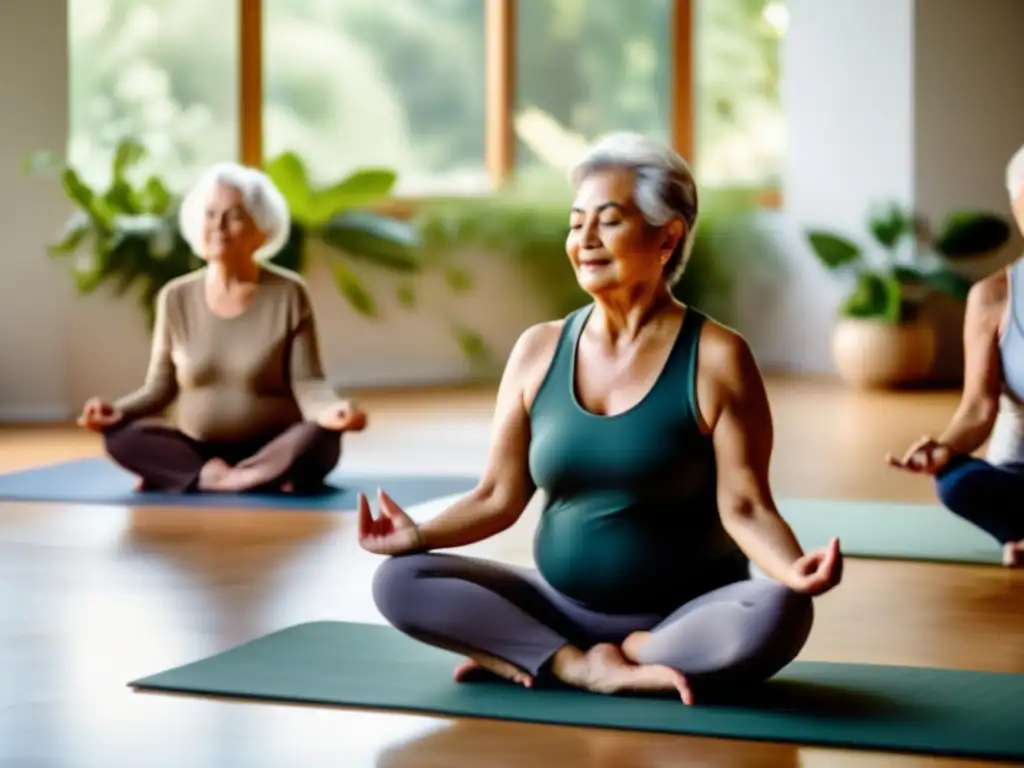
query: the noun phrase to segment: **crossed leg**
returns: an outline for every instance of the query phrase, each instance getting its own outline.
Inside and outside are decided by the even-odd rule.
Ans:
[[[936,477],[936,492],[942,504],[953,513],[971,522],[998,540],[1004,546],[1004,561],[1006,565],[1019,565],[1024,551],[1024,466],[997,466],[977,458],[967,456],[954,459]]]
[[[689,683],[745,683],[767,679],[795,658],[808,638],[813,618],[811,600],[767,579],[750,579],[723,586],[687,603],[669,616],[606,614],[588,610],[556,592],[534,572],[474,558],[432,553],[391,558],[381,565],[374,578],[373,593],[378,609],[395,628],[421,641],[469,656],[471,661],[456,670],[457,679],[480,667],[529,686],[542,674],[550,674],[568,684],[604,693],[631,690],[678,690],[686,702]]]
[[[299,422],[262,446],[255,448],[234,447],[230,450],[223,450],[192,438],[166,424],[139,421],[117,426],[103,433],[106,450],[112,460],[141,479],[141,489],[177,493],[200,491],[240,492],[259,490],[293,490],[297,492],[310,492],[321,486],[327,474],[336,466],[341,454],[341,435],[311,422]],[[236,454],[240,450],[244,454],[240,461],[237,456],[220,454]]]

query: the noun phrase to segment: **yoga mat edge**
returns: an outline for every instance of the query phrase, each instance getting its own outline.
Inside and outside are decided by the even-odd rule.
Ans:
[[[450,675],[458,656],[417,643],[386,626],[333,622],[310,622],[274,632],[201,660],[132,681],[127,685],[139,691],[208,695],[238,700],[289,702],[436,715],[777,742],[830,747],[1000,759],[1024,757],[1024,731],[999,702],[1014,707],[1024,693],[1024,675],[889,666],[796,662],[783,670],[760,704],[687,706],[675,700],[625,699],[565,690],[529,690],[502,683],[454,684]]]
[[[136,479],[103,457],[92,457],[0,474],[0,500],[28,502],[54,502],[112,506],[147,507],[151,506],[233,508],[345,512],[356,510],[358,491],[375,497],[377,487],[382,487],[401,505],[414,505],[436,498],[469,491],[477,484],[477,477],[457,474],[426,474],[348,471],[343,464],[327,477],[328,487],[320,494],[225,494],[203,493],[175,494],[132,491]]]
[[[347,512],[355,509],[359,490],[372,496],[380,485],[401,505],[410,506],[467,492],[476,486],[477,478],[466,475],[421,475],[401,473],[368,473],[347,471],[343,464],[330,475],[327,481],[336,487],[328,492],[309,496],[286,494],[168,494],[132,492],[133,477],[101,456],[0,474],[0,500],[60,502],[96,505],[234,508]],[[826,545],[832,536],[839,536],[844,553],[851,557],[932,562],[947,562],[1002,566],[1001,545],[988,534],[937,505],[896,502],[781,497],[779,510],[806,550]]]

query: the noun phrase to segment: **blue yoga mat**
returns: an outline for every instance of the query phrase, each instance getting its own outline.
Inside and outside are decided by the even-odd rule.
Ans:
[[[436,498],[470,491],[476,484],[477,477],[449,475],[368,474],[336,469],[327,478],[327,486],[323,492],[310,495],[288,494],[222,494],[208,493],[174,494],[133,491],[136,478],[104,458],[88,458],[49,465],[0,475],[0,500],[16,501],[60,502],[82,504],[128,506],[198,506],[350,511],[356,509],[358,493],[363,492],[373,499],[379,486],[401,505],[413,505]]]

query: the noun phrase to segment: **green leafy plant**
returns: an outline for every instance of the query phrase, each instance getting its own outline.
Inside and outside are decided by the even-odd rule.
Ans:
[[[154,317],[155,298],[165,283],[202,265],[180,234],[177,214],[180,201],[155,174],[136,182],[131,176],[146,155],[143,147],[130,139],[118,144],[113,157],[110,182],[105,190],[88,186],[76,169],[43,152],[32,157],[29,166],[32,171],[56,174],[76,209],[59,241],[49,247],[50,256],[65,261],[80,293],[88,294],[107,284],[120,296],[135,288],[138,302],[151,328]],[[299,272],[305,270],[313,241],[324,243],[331,272],[338,290],[356,311],[367,318],[379,317],[379,303],[358,273],[362,264],[405,278],[420,274],[426,266],[415,256],[420,242],[414,224],[371,211],[371,206],[388,197],[397,179],[394,171],[372,168],[357,170],[333,185],[314,187],[299,156],[288,151],[267,162],[265,170],[288,201],[292,217],[290,240],[272,262]],[[397,288],[403,306],[412,306],[406,285]]]
[[[893,202],[873,210],[867,221],[872,249],[867,249],[843,235],[821,229],[811,229],[806,232],[807,239],[818,260],[829,270],[853,280],[853,288],[839,306],[839,316],[876,320],[896,324],[912,321],[918,316],[923,299],[936,290],[961,301],[965,300],[973,281],[955,269],[960,262],[990,254],[1005,244],[1010,239],[1011,229],[1007,220],[991,213],[968,211],[954,212],[947,216],[937,232],[933,232],[926,219]]]

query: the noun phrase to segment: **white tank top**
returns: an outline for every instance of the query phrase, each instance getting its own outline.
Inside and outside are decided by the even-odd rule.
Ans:
[[[1024,464],[1024,259],[1020,259],[1007,269],[1008,281],[1007,317],[1004,330],[999,341],[999,349],[1004,381],[998,414],[989,442],[986,457],[990,463],[1001,466],[1009,464]]]

